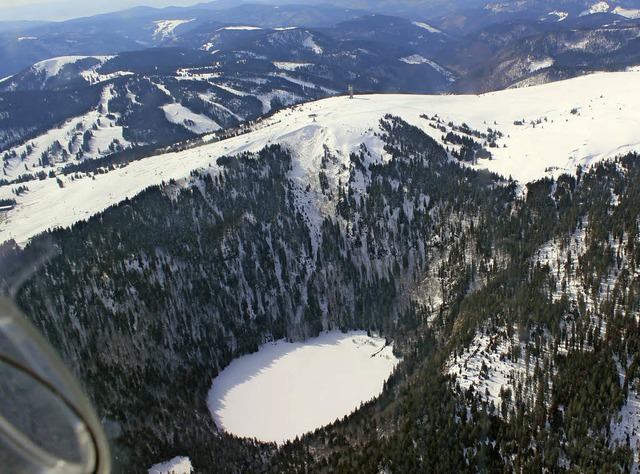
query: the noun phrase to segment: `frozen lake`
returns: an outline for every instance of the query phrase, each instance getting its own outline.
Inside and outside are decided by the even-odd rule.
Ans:
[[[217,425],[233,435],[281,443],[328,424],[358,408],[360,404],[378,396],[398,362],[390,346],[385,347],[385,339],[368,337],[364,332],[343,333],[335,331],[301,343],[289,343],[281,341],[264,345],[256,353],[242,357],[234,361],[214,379],[208,398],[208,406]]]

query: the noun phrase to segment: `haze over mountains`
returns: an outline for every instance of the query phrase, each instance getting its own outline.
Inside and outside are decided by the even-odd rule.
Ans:
[[[608,471],[638,472],[640,458],[639,391],[640,177],[640,2],[633,1],[381,2],[362,0],[334,5],[211,3],[182,8],[143,8],[56,23],[0,25],[0,141],[0,286],[16,293],[16,301],[79,375],[109,432],[117,468],[126,473],[181,468],[203,472],[347,472]],[[379,397],[347,416],[281,446],[233,436],[217,426],[206,404],[212,381],[231,362],[275,340],[304,341],[333,330],[364,331],[376,336],[401,360]]]
[[[330,6],[244,5],[223,9],[190,8],[153,10],[148,8],[39,26],[34,29],[5,30],[0,45],[0,74],[9,76],[0,81],[0,152],[22,155],[30,141],[36,143],[26,161],[41,160],[44,152],[47,162],[104,156],[124,148],[164,145],[222,127],[234,126],[287,105],[345,93],[351,84],[358,93],[440,93],[445,92],[474,93],[564,79],[591,72],[623,70],[638,63],[639,10],[623,6],[567,4],[565,10],[548,10],[565,4],[517,3],[456,11],[428,20],[388,16]],[[84,140],[86,131],[96,136],[95,144]],[[481,18],[480,29],[466,25]],[[103,134],[104,126],[117,127]]]

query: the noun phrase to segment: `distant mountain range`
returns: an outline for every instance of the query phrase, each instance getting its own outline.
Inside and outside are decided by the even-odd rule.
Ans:
[[[465,39],[464,45],[469,47],[458,47],[453,54],[436,58],[444,65],[453,70],[466,71],[451,88],[451,92],[477,93],[519,86],[545,83],[568,78],[596,71],[619,71],[640,64],[640,21],[623,19],[607,14],[599,14],[587,19],[567,20],[566,29],[544,23],[514,21],[488,27]],[[475,51],[477,55],[469,56],[469,50]]]
[[[51,161],[67,160],[71,157],[103,156],[120,147],[166,144],[192,137],[199,133],[237,125],[288,105],[347,92],[350,84],[358,92],[386,92],[435,93],[445,90],[456,74],[429,59],[451,42],[449,36],[426,24],[398,18],[369,15],[328,28],[271,27],[250,25],[225,25],[209,22],[192,25],[184,20],[157,20],[146,34],[164,46],[109,55],[75,55],[43,60],[0,82],[0,151],[23,155],[29,140],[37,143],[22,163],[40,159],[61,137],[48,132],[53,128],[62,128],[62,149]],[[87,131],[98,136],[106,126],[109,142],[103,143],[99,140],[81,150],[73,142]],[[174,114],[178,109],[189,120],[209,122],[209,127],[195,127]],[[7,157],[5,171],[9,176],[18,171],[9,165]]]
[[[256,118],[284,106],[347,92],[350,85],[359,93],[432,93],[449,92],[475,93],[515,86],[542,83],[600,70],[621,70],[639,63],[637,42],[640,12],[632,4],[614,5],[562,2],[509,2],[479,7],[474,3],[430,21],[369,13],[365,10],[313,5],[242,5],[230,7],[215,3],[189,8],[145,8],[58,23],[0,25],[0,70],[11,75],[0,81],[0,151],[5,154],[4,176],[16,178],[33,162],[57,162],[99,157],[130,147],[161,146]],[[382,4],[366,6],[381,11]],[[22,157],[18,166],[12,156]]]

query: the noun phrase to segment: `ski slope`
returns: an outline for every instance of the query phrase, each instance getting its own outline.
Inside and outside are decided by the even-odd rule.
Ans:
[[[496,141],[498,148],[491,148],[493,160],[480,160],[473,167],[487,169],[523,183],[551,174],[574,173],[578,165],[586,166],[631,151],[640,151],[640,71],[630,70],[625,72],[595,74],[550,84],[478,95],[370,95],[330,98],[285,109],[262,121],[252,132],[221,141],[213,141],[213,136],[204,137],[202,145],[185,151],[160,155],[138,161],[108,173],[71,180],[69,176],[62,178],[63,188],[53,179],[27,182],[28,192],[17,197],[13,191],[18,184],[0,187],[0,198],[14,198],[18,203],[12,210],[0,213],[0,243],[14,238],[22,246],[33,236],[55,226],[66,227],[138,193],[149,186],[173,179],[187,179],[192,169],[210,167],[215,171],[217,157],[244,151],[257,151],[268,144],[281,143],[291,149],[295,162],[291,177],[302,189],[308,183],[317,188],[317,176],[325,145],[338,158],[348,163],[349,153],[365,143],[375,160],[388,159],[377,136],[379,120],[387,113],[399,116],[441,141],[444,133],[433,127],[438,119],[443,126],[467,124],[472,129],[485,131],[490,127],[504,135]],[[321,210],[312,193],[306,197],[309,214],[318,216]]]

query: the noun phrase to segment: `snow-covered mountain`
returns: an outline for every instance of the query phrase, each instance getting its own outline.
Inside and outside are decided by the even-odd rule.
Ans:
[[[167,47],[124,52],[105,56],[66,56],[44,60],[0,81],[0,149],[5,157],[4,176],[11,176],[37,163],[65,163],[103,157],[122,151],[171,144],[212,130],[231,127],[286,106],[346,92],[350,84],[359,93],[382,92],[432,93],[445,89],[456,75],[430,58],[450,41],[449,37],[432,29],[428,24],[393,18],[366,17],[359,21],[328,29],[239,25],[202,24],[186,36],[177,33],[166,41]],[[376,37],[374,32],[383,26],[389,35]],[[164,28],[178,28],[174,22]]]
[[[11,75],[0,81],[0,289],[9,290],[82,379],[111,434],[116,459],[128,470],[177,469],[218,472],[311,472],[588,471],[638,471],[640,464],[638,320],[640,132],[640,4],[636,1],[519,0],[488,4],[480,1],[432,2],[364,0],[340,7],[305,5],[254,5],[216,2],[191,8],[141,9],[56,24],[0,26],[0,69]],[[365,331],[388,337],[385,346],[403,359],[379,397],[343,419],[282,447],[229,436],[205,406],[212,379],[233,360],[275,340],[299,341],[336,329]],[[467,95],[432,95],[455,90]]]
[[[276,7],[269,5],[259,5],[213,2],[212,8],[202,5],[193,7],[156,9],[147,7],[139,7],[120,12],[51,23],[15,25],[0,30],[0,77],[15,73],[35,62],[59,56],[96,55],[114,54],[126,51],[169,45],[178,37],[192,34],[197,36],[201,30],[230,25],[254,25],[267,28],[292,26],[309,27],[327,27],[362,15],[364,11],[319,5],[289,5]]]
[[[618,19],[636,19],[640,3],[636,0],[610,1],[584,0],[508,0],[501,2],[491,2],[457,9],[442,16],[435,23],[440,27],[453,34],[468,34],[491,25],[516,20],[538,21],[561,27],[568,23],[581,21],[583,25],[590,21],[592,16],[596,22],[601,18],[608,18],[609,22]]]
[[[25,183],[17,180],[0,187],[0,199],[15,199],[16,207],[3,213],[0,240],[14,239],[23,244],[36,234],[50,228],[69,226],[138,193],[148,187],[165,181],[186,179],[193,169],[213,167],[220,156],[259,150],[268,144],[279,143],[292,150],[296,161],[292,178],[303,188],[317,174],[326,149],[344,161],[365,142],[375,161],[387,159],[381,143],[376,138],[378,121],[386,114],[393,114],[423,130],[452,151],[460,150],[460,145],[443,140],[449,132],[459,133],[463,124],[482,135],[474,138],[489,150],[492,158],[479,158],[465,165],[491,171],[516,180],[522,185],[545,176],[574,172],[577,166],[588,166],[599,161],[640,149],[640,130],[637,110],[640,105],[639,72],[630,71],[621,73],[602,73],[540,86],[497,92],[476,96],[361,95],[351,99],[345,96],[316,101],[285,109],[268,118],[241,129],[238,136],[220,140],[216,135],[210,135],[184,151],[153,156],[129,163],[125,166],[100,166],[92,171],[64,173],[64,164],[42,166],[36,161],[21,161],[19,156],[9,160],[6,166],[8,177],[15,179],[25,173],[24,163],[32,174],[45,176]],[[107,134],[119,130],[117,125],[104,124],[95,131],[93,140],[110,141]],[[313,203],[311,215],[320,212],[315,191],[303,198]],[[338,166],[332,180],[346,179]],[[166,111],[187,118],[177,106]],[[16,194],[20,186],[26,186],[28,191]]]
[[[155,155],[124,162],[84,162],[65,175],[59,167],[0,187],[1,285],[12,288],[21,307],[46,334],[85,383],[102,419],[113,429],[115,457],[141,469],[178,456],[199,470],[313,471],[351,469],[362,472],[398,469],[414,472],[492,468],[514,470],[544,464],[549,469],[632,470],[638,458],[636,430],[638,346],[638,202],[639,97],[637,71],[595,74],[539,86],[468,96],[362,95],[333,97],[286,108],[269,117],[234,129],[219,131]],[[380,396],[346,418],[282,447],[231,437],[216,425],[205,405],[212,379],[235,359],[274,339],[303,340],[333,329],[370,331],[387,337],[402,360]],[[46,259],[41,270],[24,273]]]
[[[559,29],[550,29],[546,26],[536,33],[532,31],[503,45],[499,49],[495,48],[492,56],[477,62],[477,68],[461,78],[451,89],[455,91],[478,92],[551,82],[555,80],[564,79],[596,71],[621,70],[640,63],[640,25],[637,20],[629,21],[613,21],[609,18],[601,18],[597,23],[591,22],[588,26],[575,24],[571,27]]]
[[[445,21],[432,22],[329,7],[248,5],[216,9],[144,9],[37,27],[37,31],[6,29],[3,45],[17,44],[7,50],[32,65],[0,81],[0,149],[5,157],[5,174],[19,167],[7,163],[18,156],[27,167],[39,162],[52,163],[98,158],[141,147],[154,148],[190,138],[207,131],[234,126],[289,105],[344,93],[351,84],[358,93],[430,93],[447,91],[473,93],[564,79],[589,72],[624,70],[640,63],[637,51],[638,27],[631,4],[619,4],[608,13],[575,14],[559,22],[533,16],[528,1],[481,11],[493,12],[486,28],[471,28],[468,36],[456,37]],[[54,47],[61,40],[64,48]]]

